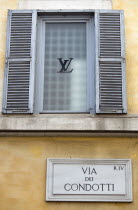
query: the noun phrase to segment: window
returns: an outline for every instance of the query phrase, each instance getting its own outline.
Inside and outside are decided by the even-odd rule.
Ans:
[[[94,57],[91,52],[94,51],[94,46],[93,23],[93,15],[75,15],[65,15],[40,16],[38,19],[38,43],[37,48],[38,52],[37,57],[38,65],[36,71],[37,76],[36,85],[36,96],[35,100],[36,108],[36,112],[46,113],[50,112],[69,112],[74,113],[90,112],[90,107],[94,106],[93,94],[94,94]],[[91,36],[91,48],[89,42]],[[92,88],[93,92],[90,93],[90,88]],[[90,82],[93,85],[89,86]],[[39,85],[39,91],[37,88]]]
[[[126,113],[125,73],[123,29],[123,11],[78,11],[63,11],[59,12],[37,11],[25,11],[9,11],[6,64],[5,82],[3,106],[3,113],[80,113]]]

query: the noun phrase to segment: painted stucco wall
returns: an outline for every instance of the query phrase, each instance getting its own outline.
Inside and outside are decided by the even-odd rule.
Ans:
[[[68,137],[32,137],[28,138],[22,137],[12,137],[3,138],[1,136],[0,141],[0,209],[3,210],[63,210],[125,210],[137,210],[138,208],[138,146],[138,139],[134,138],[108,138],[76,137],[72,138]],[[133,168],[133,191],[134,199],[133,203],[92,203],[64,202],[45,202],[45,188],[46,166],[46,158],[96,158],[94,159],[103,158],[116,158],[120,159],[128,158],[132,158]]]

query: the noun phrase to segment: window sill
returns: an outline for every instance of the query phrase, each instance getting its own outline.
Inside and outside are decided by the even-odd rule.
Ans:
[[[105,132],[137,132],[138,130],[138,115],[102,115],[80,114],[44,114],[42,115],[8,115],[1,115],[0,118],[0,132],[19,132],[17,131],[24,132],[82,132],[93,132],[91,133],[98,132],[96,133]]]

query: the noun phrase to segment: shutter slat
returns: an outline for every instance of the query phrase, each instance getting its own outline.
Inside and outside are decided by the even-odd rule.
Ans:
[[[97,30],[97,48],[98,46],[97,55],[97,78],[96,80],[97,84],[97,88],[96,113],[126,113],[125,87],[124,58],[124,46],[122,40],[124,39],[123,34],[123,24],[122,19],[123,15],[122,11],[102,11],[97,13],[97,26],[96,24]]]
[[[3,113],[33,113],[33,98],[34,76],[34,61],[35,43],[34,45],[36,26],[36,11],[16,11],[12,10],[14,11],[9,11],[9,18],[7,44],[7,58],[6,62],[5,89],[4,91],[6,94],[3,107]]]

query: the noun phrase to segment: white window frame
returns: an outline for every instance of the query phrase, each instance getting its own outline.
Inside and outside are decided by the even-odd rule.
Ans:
[[[36,49],[37,47],[36,53],[37,51],[36,58],[36,69],[35,90],[34,101],[35,99],[34,113],[42,113],[40,114],[47,113],[94,113],[95,111],[95,105],[96,101],[95,94],[95,51],[94,53],[95,48],[94,43],[95,43],[94,30],[94,13],[83,15],[79,15],[78,13],[71,15],[67,13],[66,12],[66,16],[61,14],[57,15],[56,14],[51,16],[49,15],[44,16],[44,15],[38,17],[37,32],[37,44]],[[63,23],[67,22],[71,23],[82,22],[86,23],[86,41],[87,69],[87,112],[81,111],[75,112],[77,111],[59,110],[49,111],[43,110],[43,95],[44,79],[43,81],[44,75],[44,67],[45,39],[45,23]]]

